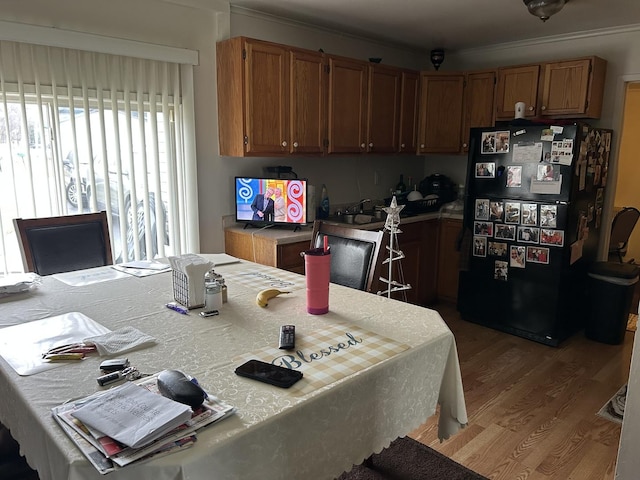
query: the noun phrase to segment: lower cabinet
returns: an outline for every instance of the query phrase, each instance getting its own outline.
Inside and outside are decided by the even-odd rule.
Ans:
[[[248,233],[241,229],[225,229],[225,253],[235,257],[261,264],[280,268],[304,275],[304,260],[300,253],[309,249],[310,240],[299,241],[293,243],[279,244],[276,240],[255,235]]]
[[[405,291],[407,302],[420,305],[431,305],[438,300],[455,301],[457,296],[458,266],[459,255],[456,249],[456,240],[462,225],[461,220],[435,218],[401,224],[394,247],[404,253],[404,258],[393,263],[392,280],[411,285],[411,289]],[[302,239],[287,243],[282,243],[282,239],[257,235],[240,228],[230,227],[225,230],[225,252],[235,257],[266,265],[280,268],[304,275],[304,259],[299,253],[309,248],[310,239]],[[379,256],[378,269],[381,277],[389,278],[388,264],[383,263],[388,257],[388,250],[383,246]],[[372,292],[384,291],[387,284],[374,282]],[[404,299],[402,292],[395,292],[392,297],[398,299]],[[389,233],[385,232],[384,245],[389,243]]]
[[[453,302],[457,302],[459,269],[460,253],[458,250],[458,241],[462,228],[462,221],[455,219],[440,219],[438,266],[437,293],[438,300],[442,301]]]
[[[436,299],[437,285],[437,273],[438,219],[424,221],[402,224],[400,226],[401,233],[397,235],[397,242],[393,247],[402,251],[405,258],[394,263],[394,271],[392,280],[411,285],[411,289],[405,291],[407,302],[420,305],[432,304]],[[383,265],[381,269],[381,276],[388,277],[388,265]],[[389,257],[386,249],[381,253],[380,263]],[[392,294],[392,298],[403,299],[402,291]],[[385,236],[385,240],[388,241],[388,232]]]

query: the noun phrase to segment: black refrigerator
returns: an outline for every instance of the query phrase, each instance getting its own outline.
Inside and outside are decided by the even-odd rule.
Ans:
[[[612,132],[580,123],[540,125],[522,119],[503,127],[475,128],[471,130],[464,208],[464,222],[459,280],[458,308],[463,319],[553,346],[558,344],[581,328],[589,305],[587,289],[589,267],[596,259],[609,161]]]

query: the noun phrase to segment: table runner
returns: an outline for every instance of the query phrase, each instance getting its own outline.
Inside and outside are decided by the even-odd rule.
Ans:
[[[409,346],[353,325],[335,325],[313,331],[305,335],[296,335],[296,348],[290,352],[273,347],[266,347],[255,352],[235,357],[234,362],[238,365],[253,358],[303,372],[304,378],[291,387],[288,392],[297,395],[307,394],[387,359],[410,348]]]

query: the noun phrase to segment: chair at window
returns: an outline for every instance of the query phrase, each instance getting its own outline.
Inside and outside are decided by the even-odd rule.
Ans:
[[[315,221],[312,235],[311,248],[322,247],[324,239],[327,235],[331,253],[330,282],[361,290],[371,291],[376,276],[378,260],[384,235],[382,231],[370,231],[334,225],[319,221]]]
[[[632,232],[640,216],[640,211],[634,207],[625,207],[615,215],[612,223],[609,247],[609,259],[616,258],[622,264],[623,258],[627,252],[628,242]],[[635,261],[630,259],[629,264]]]
[[[19,218],[13,220],[18,237],[25,272],[34,272],[40,275],[48,275],[113,264],[111,246],[106,211],[96,213],[28,219]]]

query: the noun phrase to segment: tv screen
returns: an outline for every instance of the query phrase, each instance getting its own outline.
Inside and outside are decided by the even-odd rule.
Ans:
[[[258,225],[264,224],[303,225],[307,223],[307,179],[283,179],[245,178],[235,177],[235,186],[236,221],[254,223]]]

